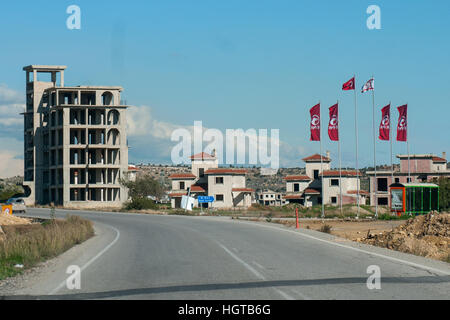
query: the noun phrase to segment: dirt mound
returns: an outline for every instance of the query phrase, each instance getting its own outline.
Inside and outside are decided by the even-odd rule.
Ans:
[[[0,214],[0,226],[11,225],[26,225],[31,224],[31,221],[29,219],[21,218],[16,216],[3,214]]]
[[[435,214],[431,213],[430,214],[419,216],[409,220],[404,224],[397,227],[391,231],[383,234],[371,235],[370,233],[367,238],[360,240],[365,243],[403,252],[410,253],[440,260],[449,261],[450,253],[450,213]]]

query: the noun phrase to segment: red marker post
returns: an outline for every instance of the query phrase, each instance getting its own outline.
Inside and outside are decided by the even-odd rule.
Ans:
[[[296,229],[299,229],[299,221],[298,212],[298,208],[296,208]]]

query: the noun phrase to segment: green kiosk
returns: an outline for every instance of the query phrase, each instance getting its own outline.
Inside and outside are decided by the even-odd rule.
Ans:
[[[404,184],[396,183],[389,185],[391,201],[391,212],[395,212],[399,215],[406,214],[426,214],[432,211],[439,211],[439,186],[431,183],[406,183]]]

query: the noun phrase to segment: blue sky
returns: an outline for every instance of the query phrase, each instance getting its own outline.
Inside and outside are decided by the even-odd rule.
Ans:
[[[354,117],[353,92],[341,92],[341,84],[356,74],[357,89],[374,74],[375,78],[376,127],[380,120],[382,107],[391,101],[394,107],[409,103],[409,132],[411,153],[439,153],[449,151],[450,43],[447,38],[450,30],[450,1],[269,1],[265,0],[227,1],[18,1],[3,3],[0,13],[1,42],[0,99],[0,149],[10,150],[14,158],[21,158],[22,127],[10,110],[23,102],[25,75],[21,67],[31,64],[67,64],[66,85],[95,84],[124,86],[123,99],[146,115],[135,112],[136,124],[143,127],[130,133],[130,162],[170,162],[169,150],[174,144],[164,135],[153,133],[152,128],[173,128],[193,125],[194,120],[202,120],[205,127],[223,130],[230,128],[280,129],[280,137],[286,147],[280,150],[281,163],[286,166],[303,166],[301,158],[319,150],[319,145],[309,141],[309,108],[320,100],[325,115],[329,106],[340,100],[340,125],[344,166],[354,166]],[[360,148],[360,162],[364,166],[373,162],[371,95],[358,93]],[[81,30],[67,30],[66,25],[66,8],[73,4],[79,5],[82,15]],[[381,8],[381,30],[368,30],[366,8],[373,3]],[[389,163],[389,143],[377,141],[378,164]],[[324,131],[324,148],[331,151],[333,158],[337,160],[337,144],[329,141]],[[406,143],[394,143],[394,153],[406,153]],[[393,109],[393,117],[396,125],[397,110]],[[5,124],[9,116],[14,122]],[[153,124],[147,126],[142,118]]]

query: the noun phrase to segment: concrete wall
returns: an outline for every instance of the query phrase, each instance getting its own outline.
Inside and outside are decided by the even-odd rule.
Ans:
[[[306,165],[306,175],[312,179],[314,179],[314,170],[319,170],[319,174],[322,172],[321,167],[321,163],[319,162],[307,162]],[[323,171],[327,171],[330,170],[330,163],[328,162],[323,162]]]

